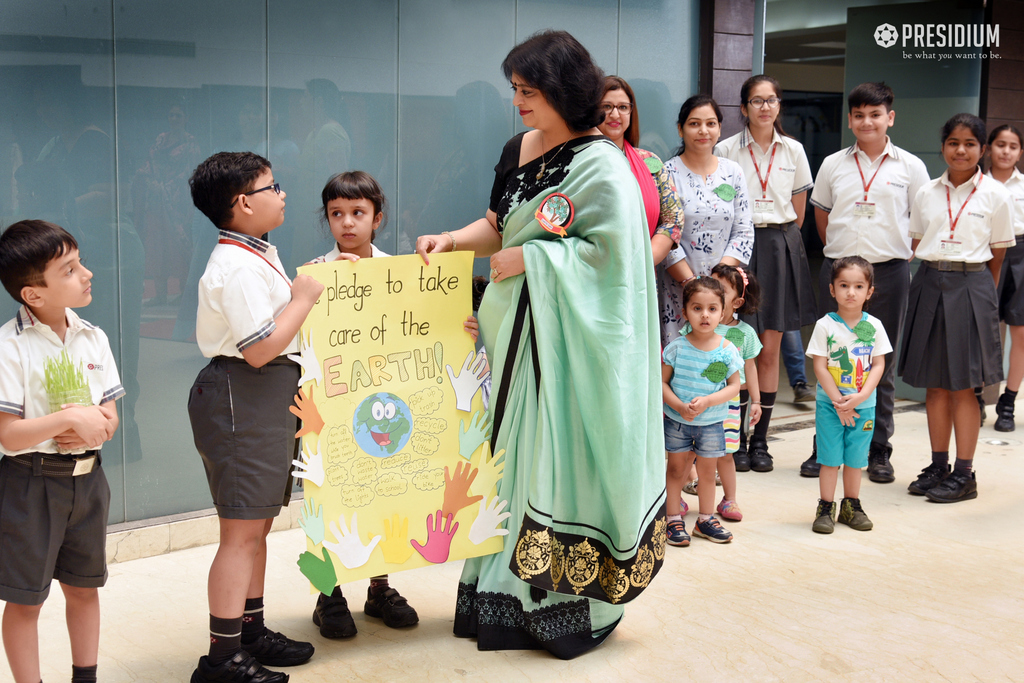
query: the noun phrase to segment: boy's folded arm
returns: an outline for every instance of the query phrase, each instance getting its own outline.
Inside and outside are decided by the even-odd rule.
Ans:
[[[252,366],[259,368],[283,353],[292,342],[323,289],[323,285],[308,275],[298,275],[292,284],[292,300],[274,320],[274,330],[265,338],[241,350],[244,359]]]
[[[109,419],[97,406],[77,406],[40,417],[27,419],[8,413],[0,413],[0,442],[6,450],[14,451],[28,449],[54,438],[63,433],[72,430],[81,437],[84,447],[92,448],[100,446],[107,438]]]

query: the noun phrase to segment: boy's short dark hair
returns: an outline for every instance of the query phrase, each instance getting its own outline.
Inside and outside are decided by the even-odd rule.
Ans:
[[[52,260],[78,248],[77,242],[73,236],[60,226],[41,220],[22,220],[7,227],[0,236],[0,281],[11,296],[21,304],[25,304],[20,291],[27,286],[40,286],[45,284],[44,272]]]
[[[883,82],[867,82],[859,85],[852,90],[848,97],[848,104],[849,110],[852,114],[853,109],[862,106],[875,106],[884,105],[887,111],[891,111],[894,100],[894,94],[892,89]]]
[[[228,228],[232,217],[231,203],[241,194],[252,190],[256,180],[263,172],[272,168],[270,162],[260,155],[250,152],[221,152],[211,156],[198,165],[189,180],[193,203],[217,228]]]

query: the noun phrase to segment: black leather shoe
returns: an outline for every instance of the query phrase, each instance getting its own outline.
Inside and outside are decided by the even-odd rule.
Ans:
[[[977,486],[974,472],[967,473],[955,470],[933,488],[927,491],[925,495],[929,500],[939,503],[952,503],[977,498]]]
[[[257,660],[244,650],[240,650],[230,659],[216,666],[210,664],[207,656],[202,656],[199,660],[198,665],[191,677],[191,683],[286,683],[290,680],[288,674],[269,670],[263,667]]]
[[[922,470],[915,481],[908,486],[909,493],[913,495],[925,495],[930,490],[934,488],[946,478],[950,472],[950,466],[932,463]]]
[[[750,462],[752,470],[758,472],[769,472],[773,470],[773,457],[769,454],[766,442],[757,442],[751,441],[749,445]]]
[[[737,450],[733,455],[735,466],[737,472],[745,472],[750,471],[751,467],[750,457],[746,447],[741,450]]]
[[[820,471],[820,465],[817,460],[816,453],[812,452],[811,456],[800,465],[800,476],[804,477],[813,478],[819,477]]]
[[[314,653],[314,647],[311,643],[293,640],[269,629],[265,629],[264,633],[254,640],[242,643],[242,648],[261,664],[273,666],[296,666],[308,661]]]
[[[413,625],[418,622],[418,615],[413,607],[409,605],[407,600],[395,589],[390,587],[376,594],[368,587],[367,598],[364,608],[365,616],[383,619],[385,625],[391,628],[399,628]]]
[[[320,593],[312,617],[313,623],[320,628],[320,634],[326,638],[333,639],[354,637],[358,632],[347,603],[347,599],[343,597],[340,587],[336,586],[330,596]]]
[[[890,458],[892,450],[892,446],[882,445],[873,442],[870,447],[869,456],[869,461],[867,470],[870,481],[878,483],[892,483],[895,479],[894,474],[894,470],[890,463]]]

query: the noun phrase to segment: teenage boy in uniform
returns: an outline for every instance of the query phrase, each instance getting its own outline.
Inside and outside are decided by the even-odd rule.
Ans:
[[[875,291],[869,312],[881,321],[891,339],[900,339],[907,306],[910,280],[909,264],[912,254],[909,232],[910,209],[919,189],[930,181],[925,165],[919,158],[891,143],[886,131],[894,125],[893,90],[880,82],[860,84],[848,96],[848,125],[858,141],[852,146],[828,156],[820,167],[810,201],[814,205],[817,228],[824,246],[824,259],[819,276],[819,307],[822,315],[836,310],[836,303],[829,293],[829,281],[833,259],[860,255],[874,265]],[[893,433],[894,382],[896,365],[893,352],[885,355],[885,370],[878,386],[874,429],[869,454],[868,474],[871,481],[885,484],[894,481],[889,439]],[[816,451],[801,466],[802,476],[818,476]]]
[[[196,336],[201,352],[212,361],[198,374],[189,396],[189,411],[196,447],[201,454],[220,524],[219,547],[209,573],[210,653],[200,658],[191,682],[220,681],[238,683],[284,683],[289,676],[261,666],[293,666],[309,660],[315,648],[309,643],[294,641],[264,627],[263,610],[266,540],[273,520],[290,498],[292,460],[297,456],[297,419],[288,412],[300,378],[299,367],[285,356],[299,351],[296,334],[324,287],[305,274],[288,280],[275,247],[260,238],[283,223],[286,196],[273,177],[270,162],[254,153],[215,153],[197,167],[190,180],[193,203],[221,232],[200,282]]]
[[[6,601],[2,628],[5,651],[16,683],[36,683],[41,680],[38,645],[38,617],[53,578],[59,581],[65,597],[67,625],[71,642],[73,683],[96,682],[100,616],[98,589],[107,579],[105,544],[110,492],[100,461],[100,448],[117,430],[118,418],[114,401],[124,395],[106,334],[71,311],[91,303],[91,272],[83,266],[75,238],[57,225],[35,219],[12,224],[0,237],[0,280],[10,295],[22,305],[15,317],[0,328],[0,525],[0,599]],[[63,398],[47,396],[47,365],[70,359],[81,403],[60,405],[51,412],[50,401]]]

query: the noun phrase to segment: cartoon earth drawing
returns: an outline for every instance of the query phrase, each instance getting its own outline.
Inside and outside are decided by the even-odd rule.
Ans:
[[[871,323],[865,320],[862,320],[851,330],[857,335],[857,339],[864,344],[873,344],[875,339],[876,329]]]
[[[353,433],[360,448],[369,455],[376,457],[387,457],[396,453],[405,446],[411,435],[412,415],[410,409],[403,400],[391,393],[381,392],[369,396],[360,403],[356,410],[353,423]]]
[[[727,378],[728,367],[723,361],[713,361],[701,374],[711,382],[716,384]]]
[[[739,349],[742,349],[744,338],[744,333],[736,327],[731,327],[725,334],[726,339]]]

